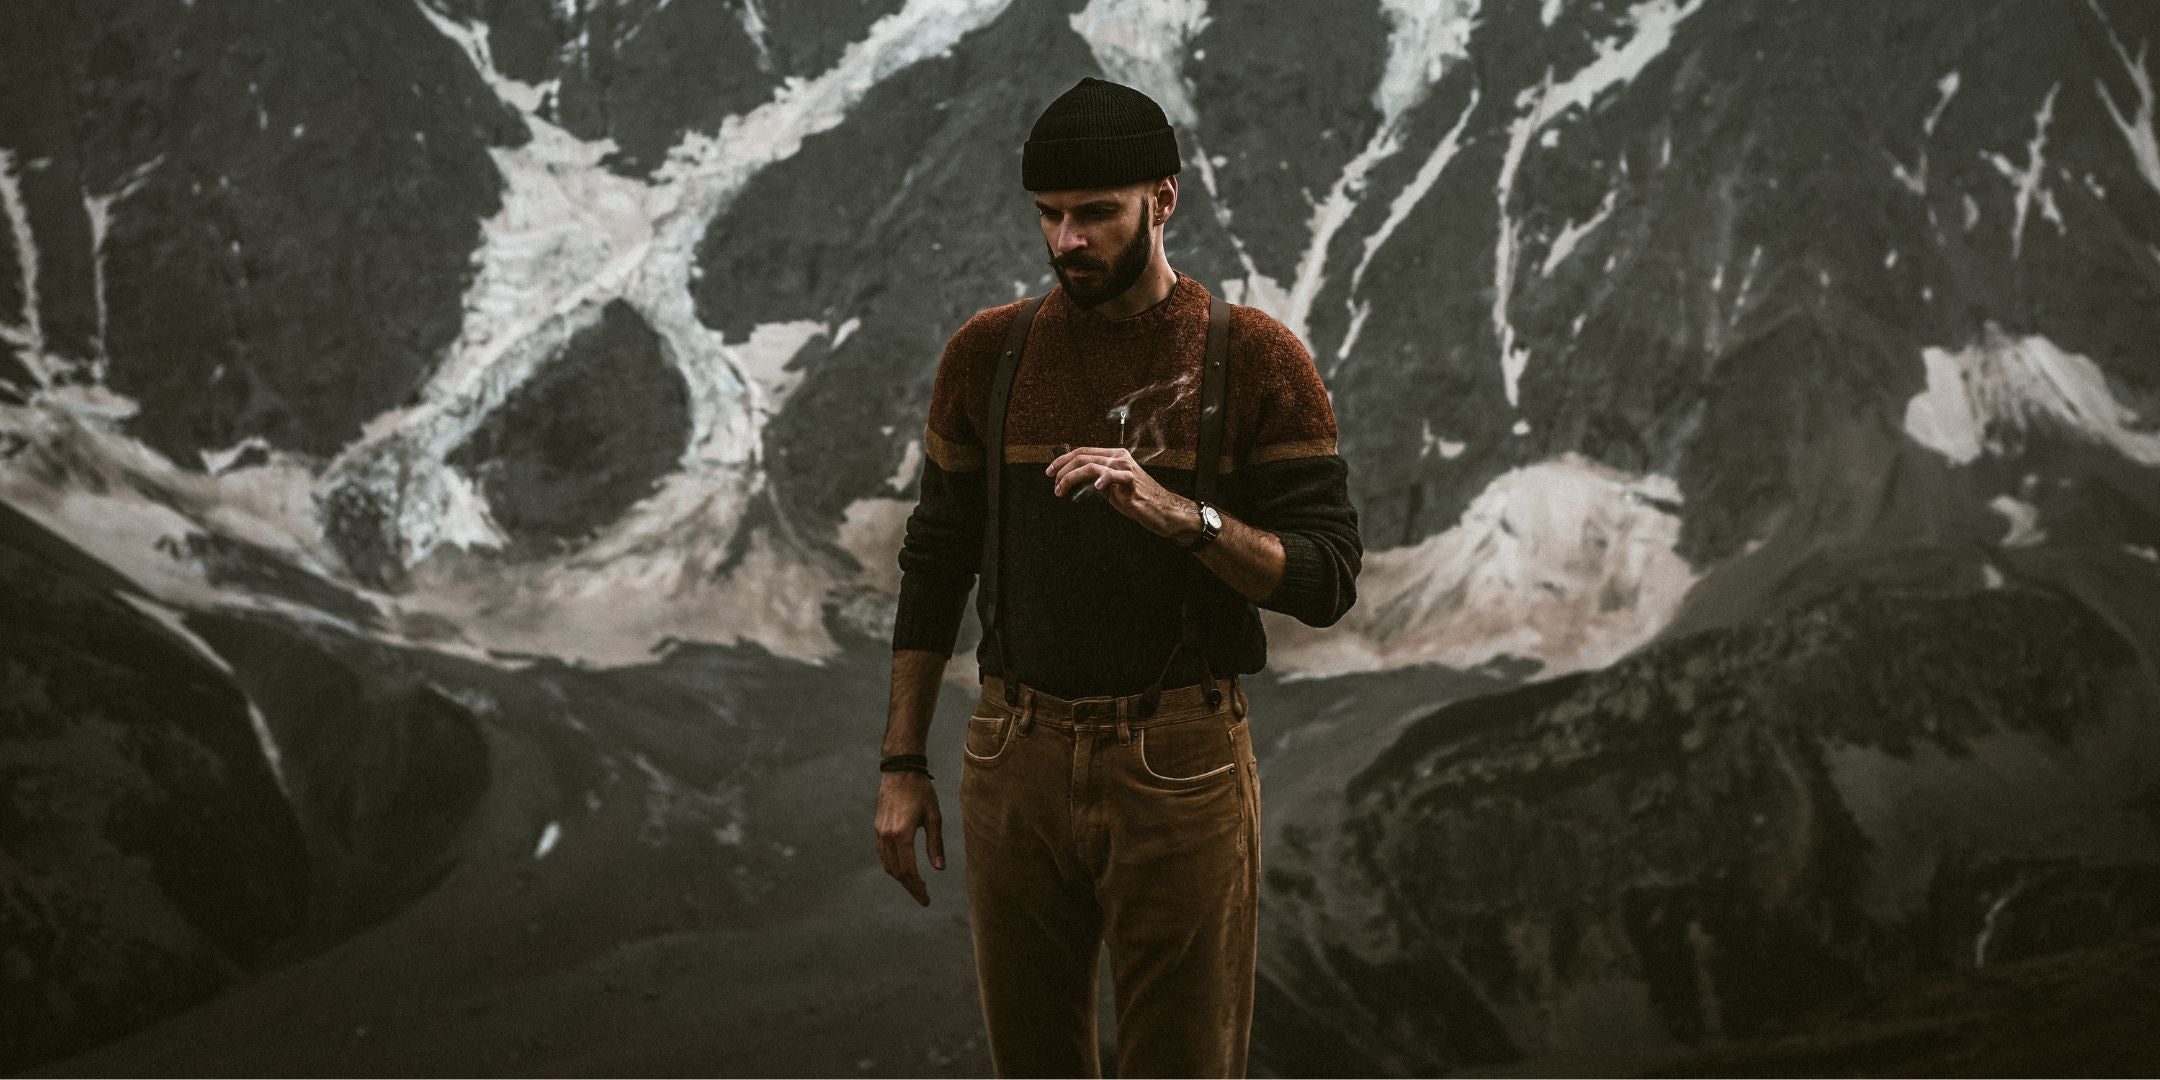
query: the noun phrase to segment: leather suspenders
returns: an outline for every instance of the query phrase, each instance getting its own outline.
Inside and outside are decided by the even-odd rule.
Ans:
[[[1197,450],[1194,465],[1194,499],[1212,503],[1223,440],[1227,381],[1229,373],[1228,329],[1231,305],[1211,295],[1206,351],[1202,379]],[[1181,635],[1152,686],[1147,690],[1141,706],[1142,716],[1153,715],[1166,678],[1179,652],[1191,647],[1200,658],[1209,709],[1220,709],[1224,697],[1216,683],[1206,650],[1206,622],[1201,609],[1199,583],[1189,581],[1182,603]],[[1194,574],[1208,574],[1204,568],[1188,568]]]
[[[986,497],[982,551],[981,582],[978,591],[978,612],[985,638],[993,642],[1008,704],[1018,704],[1017,684],[1010,678],[1011,670],[999,624],[1000,618],[1002,484],[1005,444],[1005,423],[1011,388],[1023,354],[1032,321],[1048,294],[1027,299],[1009,330],[991,388],[984,436]]]
[[[1001,575],[1002,476],[1005,446],[1005,425],[1012,385],[1024,353],[1029,330],[1045,296],[1030,298],[1022,307],[1008,333],[991,388],[984,435],[986,499],[978,612],[985,634],[995,653],[1008,704],[1018,704],[1018,684],[1013,678],[1003,639],[999,603]],[[1198,434],[1194,464],[1194,498],[1212,503],[1223,441],[1225,404],[1229,365],[1228,333],[1231,305],[1211,295],[1206,348],[1203,362]],[[1200,655],[1210,709],[1220,709],[1223,700],[1206,653],[1206,623],[1195,588],[1189,586],[1181,607],[1181,634],[1153,685],[1145,693],[1140,707],[1143,717],[1154,712],[1166,678],[1180,652],[1190,647]]]

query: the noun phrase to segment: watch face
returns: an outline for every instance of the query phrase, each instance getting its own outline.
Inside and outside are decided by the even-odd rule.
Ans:
[[[1208,529],[1213,530],[1219,530],[1221,526],[1221,518],[1215,507],[1211,505],[1203,505],[1201,512],[1202,519]]]

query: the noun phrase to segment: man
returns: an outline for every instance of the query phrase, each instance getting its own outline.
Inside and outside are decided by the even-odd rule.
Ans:
[[[1244,1075],[1257,942],[1260,786],[1238,675],[1261,670],[1266,647],[1255,605],[1328,626],[1351,606],[1362,550],[1329,400],[1305,348],[1285,327],[1255,308],[1228,306],[1228,378],[1213,506],[1194,498],[1212,297],[1169,266],[1160,237],[1178,202],[1179,149],[1162,109],[1138,90],[1090,78],[1058,97],[1034,124],[1021,163],[1059,283],[1011,343],[1025,301],[978,312],[947,343],[932,392],[919,503],[908,521],[876,827],[884,869],[927,906],[914,837],[923,830],[932,867],[944,868],[940,808],[921,752],[968,592],[982,572],[981,692],[965,737],[960,793],[977,972],[994,1067],[1000,1075],[1099,1076],[1095,1022],[1096,956],[1107,942],[1116,1004],[1116,1060],[1123,1075]],[[993,389],[1010,344],[1019,358],[997,439]],[[989,491],[999,490],[996,534],[985,540]]]

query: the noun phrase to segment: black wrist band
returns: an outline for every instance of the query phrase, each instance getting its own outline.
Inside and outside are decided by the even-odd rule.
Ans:
[[[908,771],[920,773],[930,779],[934,779],[928,768],[926,755],[918,754],[889,755],[881,759],[880,772]]]

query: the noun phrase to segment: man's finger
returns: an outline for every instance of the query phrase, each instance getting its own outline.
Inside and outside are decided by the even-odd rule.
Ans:
[[[895,876],[913,897],[919,906],[928,906],[929,900],[926,886],[917,868],[912,842],[904,851],[902,857],[902,872]]]
[[[1093,447],[1075,447],[1058,454],[1046,468],[1046,474],[1055,474],[1071,460],[1110,453],[1107,448]]]
[[[882,869],[890,876],[898,877],[898,847],[893,837],[880,827],[877,834],[877,846]]]
[[[936,869],[942,871],[945,867],[944,849],[942,843],[940,820],[934,816],[926,823],[927,841],[927,849],[931,865]]]
[[[1054,483],[1054,493],[1061,498],[1072,488],[1082,483],[1090,482],[1105,466],[1092,463],[1075,464],[1058,475]]]
[[[1130,486],[1136,484],[1136,477],[1132,472],[1120,469],[1104,468],[1094,482],[1094,486],[1099,489],[1105,489],[1113,485],[1123,485]]]

